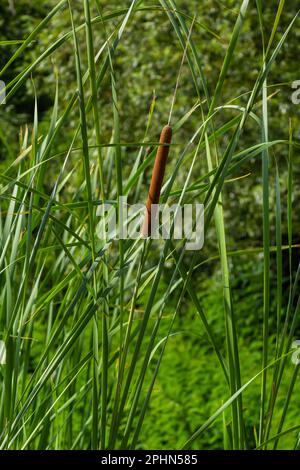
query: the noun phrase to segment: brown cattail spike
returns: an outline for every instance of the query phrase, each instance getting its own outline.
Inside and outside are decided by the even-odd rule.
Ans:
[[[146,205],[146,209],[144,221],[141,233],[142,237],[149,237],[151,234],[151,210],[152,204],[158,204],[164,176],[167,159],[169,152],[169,144],[171,143],[172,133],[172,129],[168,124],[162,129],[159,142],[160,144],[157,150],[151,181]],[[152,214],[152,217],[155,217],[155,214]]]

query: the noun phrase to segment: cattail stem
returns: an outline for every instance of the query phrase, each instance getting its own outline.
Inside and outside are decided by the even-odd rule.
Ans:
[[[163,127],[161,132],[159,144],[157,151],[149,190],[146,204],[146,208],[144,220],[141,232],[142,237],[149,237],[151,234],[151,213],[152,215],[152,220],[154,220],[156,215],[153,212],[152,204],[158,204],[164,176],[166,164],[169,152],[169,144],[171,143],[172,133],[172,128],[168,125]]]

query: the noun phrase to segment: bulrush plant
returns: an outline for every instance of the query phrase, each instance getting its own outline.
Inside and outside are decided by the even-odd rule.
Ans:
[[[172,133],[171,120],[173,111],[181,73],[186,57],[191,35],[195,20],[195,17],[194,17],[189,30],[181,61],[177,77],[174,91],[170,108],[168,124],[164,126],[160,134],[159,145],[156,155],[146,204],[146,209],[141,232],[142,237],[147,237],[151,236],[152,228],[153,230],[152,222],[156,220],[156,208],[152,205],[157,205],[160,199],[160,195],[164,178],[167,161],[169,153],[169,150],[172,138]]]
[[[298,367],[291,364],[292,346],[297,330],[300,304],[298,288],[300,265],[295,277],[292,270],[293,236],[293,157],[299,146],[293,137],[292,124],[289,138],[273,140],[269,134],[269,75],[290,34],[294,33],[298,14],[284,23],[285,1],[279,1],[272,25],[263,26],[262,1],[252,2],[259,16],[262,36],[262,59],[260,67],[253,67],[253,85],[243,96],[243,106],[231,87],[229,103],[223,101],[224,85],[245,45],[241,41],[249,13],[249,0],[239,1],[239,11],[233,11],[234,25],[227,44],[223,41],[220,50],[223,55],[216,83],[206,76],[201,47],[194,38],[200,32],[209,45],[221,39],[197,17],[193,18],[173,0],[162,0],[153,6],[144,1],[132,0],[114,11],[102,11],[100,3],[86,0],[80,10],[80,2],[61,0],[16,48],[0,73],[6,84],[6,105],[1,106],[1,112],[9,112],[11,103],[32,83],[34,98],[33,122],[21,129],[19,150],[1,172],[0,255],[0,338],[2,350],[0,369],[0,449],[145,449],[153,445],[163,448],[190,449],[207,448],[246,449],[299,448],[299,422],[292,423]],[[163,22],[182,61],[176,66],[177,80],[170,111],[169,123],[162,130],[159,143],[150,139],[156,114],[152,109],[146,122],[143,142],[122,140],[122,95],[118,75],[119,47],[124,57],[130,52],[130,33],[146,15],[155,15]],[[263,195],[263,245],[228,249],[226,237],[226,188],[240,183],[240,176],[258,161],[263,163],[262,179],[253,180]],[[152,204],[176,199],[180,202],[205,202],[205,233],[217,240],[215,250],[186,252],[184,241],[163,240],[155,246],[150,236]],[[238,274],[230,258],[240,259],[244,254],[263,267],[262,315],[258,306],[255,321],[262,333],[255,338],[257,361],[245,366],[245,355],[251,347],[242,344],[243,328],[250,328],[239,308],[231,282]],[[153,167],[142,234],[139,239],[115,240],[98,238],[96,210],[103,201],[117,205],[118,196],[123,195],[136,202],[148,187],[144,174]],[[47,125],[39,109],[39,66],[47,65],[50,59],[55,63],[53,102]],[[275,245],[271,244],[272,217],[269,203],[270,175],[274,169],[273,151],[287,152],[288,184],[276,172]],[[182,65],[196,98],[188,94],[183,106],[174,107]],[[206,298],[214,292],[207,277],[219,273],[221,301],[207,315]],[[76,75],[76,83],[70,82],[67,93],[58,65],[67,50],[72,52],[66,64]],[[277,312],[276,333],[271,337],[273,305],[270,301],[270,257],[276,256],[276,269],[271,273]],[[68,28],[55,40],[50,32],[53,24],[62,17],[67,19]],[[289,295],[287,304],[282,293],[284,278],[282,257],[287,252]],[[32,63],[22,62],[23,53],[38,43]],[[282,220],[285,213],[288,220],[287,246],[283,245]],[[255,126],[255,143],[245,144],[249,126]],[[201,384],[209,376],[209,392],[202,393]],[[101,127],[107,116],[112,116],[109,129]],[[19,72],[8,82],[15,61]],[[41,51],[40,37],[50,41],[45,49]],[[187,350],[191,353],[188,363],[182,361]],[[131,158],[133,150],[138,156],[134,166]],[[173,107],[178,117],[171,122]],[[143,160],[145,147],[151,149]],[[284,188],[287,206],[281,196]]]
[[[172,130],[171,126],[167,125],[163,127],[161,133],[159,143],[153,169],[151,181],[146,204],[146,209],[143,223],[141,233],[143,237],[147,237],[151,236],[152,225],[152,221],[156,219],[156,214],[153,208],[153,204],[157,205],[159,202],[161,190],[165,172],[165,170],[169,152],[169,147],[171,142],[172,136]]]

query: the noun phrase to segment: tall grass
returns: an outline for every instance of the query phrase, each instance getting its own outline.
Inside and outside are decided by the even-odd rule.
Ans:
[[[126,449],[143,447],[143,424],[147,415],[157,377],[170,338],[174,333],[175,318],[184,312],[184,304],[188,301],[199,317],[223,375],[224,395],[219,408],[200,425],[196,416],[193,433],[178,442],[178,448],[196,448],[209,427],[214,426],[224,433],[226,448],[245,449],[253,446],[246,428],[249,417],[241,399],[257,381],[261,383],[261,399],[255,420],[258,432],[256,448],[276,448],[287,433],[295,433],[300,427],[297,423],[290,430],[284,426],[295,388],[298,366],[294,369],[279,423],[273,419],[283,377],[290,357],[300,305],[297,287],[300,269],[293,279],[292,268],[293,150],[299,147],[293,138],[292,129],[286,140],[270,140],[268,133],[268,76],[297,20],[296,15],[285,30],[278,33],[285,2],[279,1],[270,36],[266,33],[261,2],[256,2],[261,27],[262,49],[261,66],[244,107],[223,103],[222,92],[233,63],[248,12],[249,0],[242,1],[216,84],[211,83],[203,67],[200,50],[193,40],[194,29],[204,28],[209,38],[213,33],[197,19],[183,13],[173,0],[162,0],[155,7],[164,15],[187,58],[186,63],[198,100],[172,127],[174,134],[161,199],[164,203],[174,197],[179,203],[197,200],[205,203],[205,233],[215,230],[223,285],[224,325],[222,333],[215,331],[191,282],[200,263],[206,263],[198,252],[186,253],[185,241],[165,240],[158,247],[151,238],[115,241],[97,236],[97,208],[102,201],[118,204],[118,196],[127,195],[133,202],[141,199],[141,188],[147,188],[146,170],[151,169],[159,143],[148,141],[154,110],[150,109],[143,142],[131,142],[138,156],[134,166],[126,172],[126,144],[122,142],[122,136],[118,98],[118,82],[115,70],[115,56],[127,27],[152,8],[137,0],[132,0],[128,7],[104,14],[98,1],[83,0],[84,16],[79,22],[72,0],[62,0],[21,44],[0,73],[3,77],[13,64],[63,10],[69,12],[70,28],[7,84],[7,103],[30,78],[38,72],[38,66],[68,41],[73,50],[77,84],[67,103],[62,106],[59,97],[59,70],[55,78],[56,90],[52,112],[47,132],[41,133],[38,90],[35,90],[34,123],[21,134],[19,154],[1,175],[0,272],[1,280],[0,325],[7,352],[6,364],[1,366],[0,439],[2,449]],[[230,257],[239,253],[228,252],[222,195],[225,183],[253,159],[262,160],[262,191],[263,247],[258,249],[263,255],[264,276],[261,355],[262,366],[251,378],[241,362],[235,306],[232,293]],[[287,189],[288,247],[282,245],[283,200],[278,169],[269,152],[276,147],[289,148]],[[276,352],[272,355],[269,331],[270,313],[270,253],[275,250],[277,263],[277,319]],[[110,141],[104,140],[101,128],[101,91],[105,80],[110,82],[112,117]],[[269,172],[276,170],[276,247],[270,242]],[[288,249],[290,269],[290,289],[288,305],[283,305],[282,252]],[[198,126],[187,142],[176,140],[180,130],[192,115],[198,117]],[[255,145],[247,148],[242,142],[250,119],[255,121],[259,137]],[[173,311],[168,320],[167,334],[161,337],[161,322],[167,305],[172,305]],[[56,143],[67,130],[69,136],[64,153],[57,153]],[[79,182],[70,199],[63,193],[75,176]],[[105,39],[98,51],[95,39],[100,28]],[[200,180],[196,170],[205,160],[206,168]],[[166,267],[171,262],[173,267],[171,278],[165,277]],[[85,31],[85,48],[80,44],[77,36]],[[162,116],[159,125],[165,125],[167,116]],[[228,143],[225,151],[221,151],[224,139]],[[227,110],[234,111],[235,117],[228,117]],[[69,130],[71,117],[76,127]],[[224,340],[226,344],[225,354],[220,345]],[[108,34],[110,22],[113,26],[113,33]]]

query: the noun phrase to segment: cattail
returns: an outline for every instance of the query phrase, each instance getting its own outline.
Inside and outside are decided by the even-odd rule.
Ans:
[[[151,234],[151,211],[153,212],[152,204],[158,204],[164,176],[167,159],[169,151],[169,144],[171,143],[172,133],[172,129],[169,124],[163,127],[161,132],[159,144],[157,151],[149,190],[146,204],[146,208],[144,220],[141,232],[142,237],[149,237]],[[153,221],[155,218],[156,214],[152,213]]]
[[[147,200],[144,220],[141,232],[141,236],[145,238],[151,236],[151,219],[155,221],[156,215],[154,212],[153,204],[158,204],[163,180],[164,176],[167,159],[169,152],[169,146],[171,142],[172,134],[172,129],[170,124],[176,96],[179,84],[179,80],[181,72],[186,56],[191,34],[196,17],[194,16],[188,35],[187,41],[184,50],[178,73],[175,87],[172,99],[169,116],[168,124],[162,129],[160,137],[160,145],[157,151],[152,176]]]

